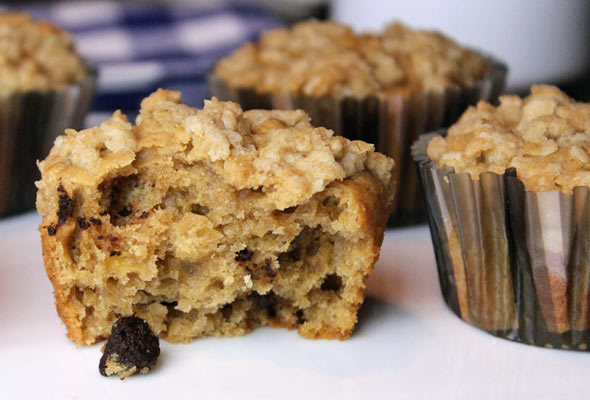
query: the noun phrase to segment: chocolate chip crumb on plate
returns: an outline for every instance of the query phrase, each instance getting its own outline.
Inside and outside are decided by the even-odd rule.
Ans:
[[[158,359],[160,352],[159,341],[158,337],[154,335],[150,327],[143,319],[133,316],[119,318],[113,325],[111,333],[103,349],[103,354],[99,363],[99,372],[104,376],[119,375],[121,380],[138,372],[143,373],[149,372],[155,365]]]

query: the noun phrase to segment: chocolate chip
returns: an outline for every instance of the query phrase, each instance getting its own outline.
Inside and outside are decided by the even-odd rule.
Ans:
[[[111,242],[115,242],[119,240],[118,237],[113,236],[109,236],[108,238]]]
[[[191,212],[196,214],[199,215],[207,215],[210,211],[209,207],[198,204],[193,204],[191,207]]]
[[[307,321],[305,318],[304,313],[302,309],[298,309],[295,313],[295,315],[297,319],[297,324],[300,325],[306,322]]]
[[[110,197],[111,203],[112,204],[114,204],[121,190],[120,187],[122,180],[123,182],[123,177],[119,175],[118,175],[110,182],[109,183],[108,189]]]
[[[131,207],[125,206],[118,212],[119,216],[124,217],[126,217],[132,214],[132,209],[130,208]]]
[[[56,235],[57,229],[53,226],[51,225],[47,227],[47,231],[49,236],[53,236]]]
[[[253,254],[254,253],[246,248],[243,249],[235,253],[236,254],[235,259],[236,261],[240,262],[244,261],[248,261],[252,258]]]
[[[89,228],[90,226],[90,225],[86,220],[84,217],[78,217],[77,219],[77,223],[80,228],[80,229],[85,230]]]
[[[98,236],[97,237],[98,240],[103,240],[104,238],[104,236],[102,235],[100,235]]]
[[[276,276],[276,272],[272,269],[270,259],[265,259],[265,272],[268,277],[273,278]]]
[[[160,304],[169,307],[174,307],[178,305],[178,302],[176,301],[170,301],[172,302],[165,301],[161,301]]]
[[[143,211],[139,218],[142,219],[144,219],[148,217],[148,212],[144,211],[144,213]]]
[[[282,209],[282,213],[286,214],[290,214],[294,212],[298,207],[299,206],[291,206],[293,207],[289,207],[283,210]]]
[[[104,351],[99,363],[99,371],[104,377],[117,372],[123,378],[136,372],[148,372],[156,363],[160,353],[159,339],[154,334],[147,323],[143,319],[133,316],[119,318],[112,327],[110,335],[105,346]],[[107,371],[107,367],[114,362],[120,371]]]
[[[266,297],[257,293],[258,292],[252,292],[249,296],[254,302],[257,308],[259,309],[263,309],[267,307],[268,305],[268,301]]]
[[[224,318],[227,320],[231,317],[233,311],[233,307],[231,303],[227,303],[229,304],[226,304],[222,307],[221,312]]]
[[[277,303],[276,295],[271,291],[265,295],[261,295],[256,292],[252,292],[249,296],[254,302],[257,308],[261,310],[265,309],[268,318],[272,319],[276,317],[276,312],[275,308]]]
[[[102,223],[100,219],[94,217],[90,217],[89,220],[93,225],[100,226]]]
[[[273,304],[273,306],[269,306],[267,309],[267,317],[270,319],[274,319],[276,316],[276,311]]]
[[[57,226],[60,226],[66,222],[71,216],[73,212],[74,206],[74,201],[70,198],[61,185],[58,188],[58,192],[63,193],[59,195],[57,216],[58,220]]]
[[[114,256],[120,256],[121,254],[121,252],[117,250],[111,250],[109,254],[111,257]]]
[[[341,277],[336,274],[330,274],[325,277],[325,278],[321,286],[321,290],[326,291],[339,291],[342,286],[342,281]]]

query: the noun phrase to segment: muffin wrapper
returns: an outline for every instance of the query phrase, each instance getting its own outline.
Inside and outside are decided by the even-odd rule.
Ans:
[[[480,100],[495,102],[504,89],[507,68],[496,60],[489,59],[492,70],[492,74],[470,86],[458,89],[448,89],[442,92],[393,93],[386,96],[369,96],[361,99],[349,97],[339,99],[328,96],[320,97],[296,96],[285,93],[278,94],[260,93],[252,89],[233,88],[212,72],[207,78],[211,95],[223,100],[237,101],[245,109],[303,109],[310,115],[314,125],[327,127],[350,139],[361,140],[375,144],[376,150],[394,158],[396,164],[394,174],[399,190],[395,197],[390,224],[399,225],[424,221],[423,203],[410,151],[410,147],[420,134],[448,126],[457,120],[466,108]]]
[[[426,146],[435,133],[421,136],[412,149],[425,199],[437,263],[441,290],[446,303],[463,320],[496,336],[515,341],[546,347],[587,350],[590,339],[590,192],[588,187],[576,187],[571,196],[558,191],[538,192],[527,190],[512,168],[501,175],[490,172],[482,173],[477,181],[467,173],[457,173],[450,167],[439,168],[427,157]]]
[[[82,83],[68,86],[60,90],[48,91],[33,91],[16,93],[0,99],[0,217],[26,210],[34,207],[36,189],[33,183],[41,177],[35,162],[47,156],[55,138],[67,128],[80,129],[93,97],[97,75],[95,71],[89,71],[88,76]]]

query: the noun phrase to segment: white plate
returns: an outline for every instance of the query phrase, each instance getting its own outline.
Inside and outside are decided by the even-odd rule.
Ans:
[[[162,354],[158,366],[147,375],[137,375],[121,381],[114,377],[104,378],[97,372],[101,345],[78,348],[67,340],[54,308],[50,285],[43,270],[37,226],[40,218],[32,213],[0,221],[0,391],[2,399],[30,398],[39,399],[248,399],[321,398],[356,399],[390,398],[459,399],[561,399],[588,398],[588,378],[590,374],[590,358],[587,353],[542,349],[498,339],[463,323],[448,310],[441,299],[429,233],[425,226],[387,231],[380,260],[369,282],[368,299],[361,312],[358,330],[347,342],[305,340],[292,331],[263,328],[243,337],[222,339],[209,338],[197,340],[190,344],[170,344],[162,340]]]

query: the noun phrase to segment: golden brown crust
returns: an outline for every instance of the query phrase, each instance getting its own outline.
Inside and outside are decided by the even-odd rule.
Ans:
[[[212,101],[201,111],[181,105],[177,93],[160,91],[143,102],[137,126],[133,126],[119,113],[100,127],[59,137],[49,157],[39,164],[42,173],[36,206],[44,218],[40,228],[45,266],[55,291],[56,306],[73,342],[89,344],[108,335],[110,324],[120,316],[135,314],[146,320],[157,334],[172,342],[184,342],[206,335],[241,335],[260,325],[295,328],[305,337],[345,339],[352,333],[364,294],[365,282],[377,259],[393,194],[392,160],[373,152],[372,146],[343,139],[322,128],[312,128],[304,112],[251,111],[243,114],[237,105]]]
[[[47,230],[48,225],[43,222],[39,227],[39,231],[41,235],[42,255],[45,268],[48,277],[54,288],[54,295],[56,310],[67,330],[66,334],[69,339],[79,344],[91,344],[95,342],[95,338],[88,338],[82,328],[82,322],[79,317],[80,310],[84,308],[76,297],[76,292],[71,288],[59,284],[58,279],[59,272],[57,262],[59,255],[55,248],[57,242],[48,235]],[[63,236],[65,229],[60,232]]]
[[[383,215],[389,215],[389,210],[387,204],[382,201],[384,195],[382,186],[376,184],[370,177],[364,176],[360,179],[342,182],[352,191],[355,198],[363,207],[364,212],[360,216],[362,220],[362,231],[366,232],[367,238],[367,251],[370,261],[362,272],[363,276],[363,284],[354,295],[350,304],[353,320],[347,324],[348,328],[344,329],[337,329],[326,327],[317,331],[299,328],[299,334],[310,339],[333,339],[344,340],[348,338],[352,333],[357,321],[357,313],[363,302],[365,297],[366,281],[372,272],[379,258],[381,245],[383,240],[386,227],[382,222]]]

